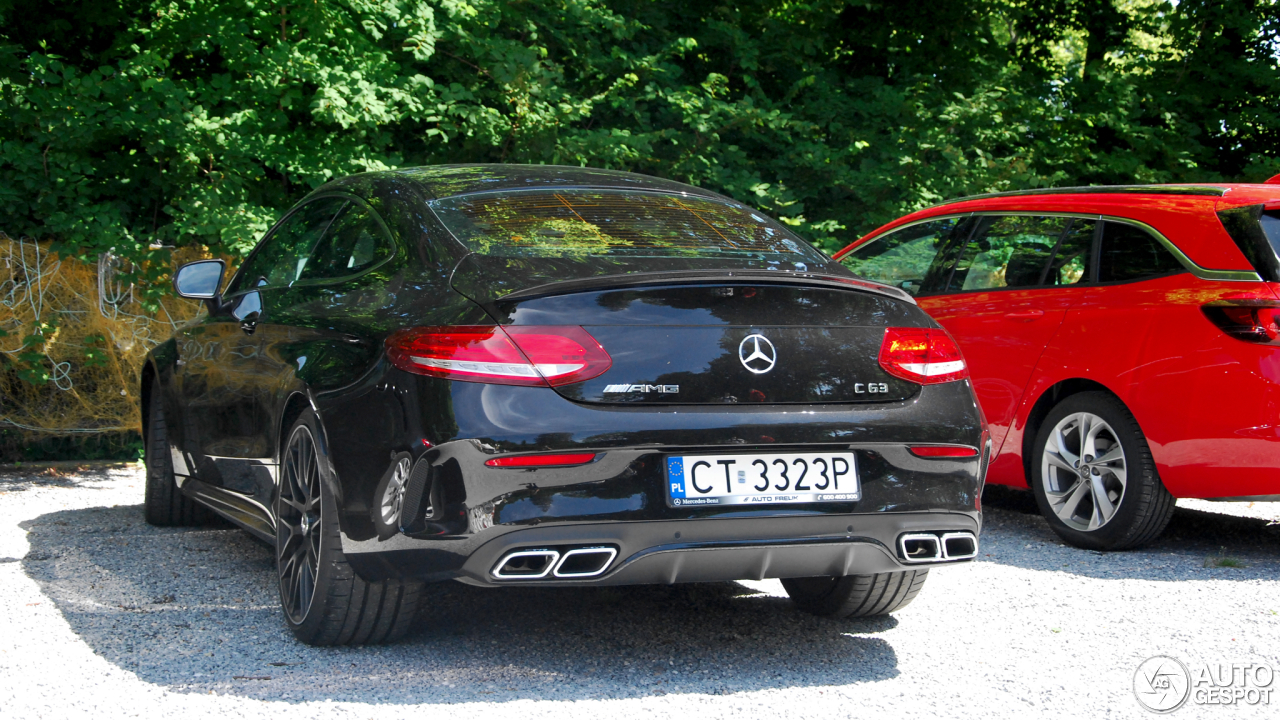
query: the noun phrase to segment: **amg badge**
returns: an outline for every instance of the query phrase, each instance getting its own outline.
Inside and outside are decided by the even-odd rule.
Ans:
[[[679,393],[679,385],[660,385],[638,384],[611,384],[604,388],[603,393],[623,393],[642,392],[646,393],[653,392],[669,394]]]

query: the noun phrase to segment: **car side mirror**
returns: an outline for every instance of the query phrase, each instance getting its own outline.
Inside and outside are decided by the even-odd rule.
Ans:
[[[184,298],[205,300],[211,312],[216,312],[220,305],[219,291],[225,269],[225,261],[215,259],[192,262],[184,265],[175,274],[173,283],[176,294]]]

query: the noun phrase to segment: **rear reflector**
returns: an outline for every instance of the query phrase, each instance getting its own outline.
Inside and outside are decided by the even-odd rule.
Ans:
[[[446,326],[413,328],[394,332],[386,341],[388,357],[397,368],[416,374],[471,382],[531,386],[557,386],[581,382],[603,374],[611,365],[611,358],[591,335],[578,326]]]
[[[1280,302],[1269,300],[1238,299],[1221,301],[1202,306],[1202,313],[1229,336],[1248,342],[1262,344],[1280,344]]]
[[[933,458],[976,457],[979,453],[978,448],[968,447],[942,446],[909,446],[910,452],[916,456]]]
[[[966,364],[956,343],[945,330],[925,328],[891,328],[887,329],[880,349],[879,362],[882,368],[891,375],[920,385],[937,384],[964,379],[969,375]]]
[[[486,461],[485,465],[489,467],[518,468],[583,465],[593,461],[597,453],[563,453],[561,454],[552,454],[530,455],[494,458]]]

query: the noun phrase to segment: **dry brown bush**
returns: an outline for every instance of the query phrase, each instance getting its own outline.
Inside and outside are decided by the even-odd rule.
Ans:
[[[131,286],[118,282],[119,263],[106,255],[95,265],[52,253],[47,242],[11,239],[0,232],[0,332],[0,427],[34,441],[50,437],[133,431],[139,430],[138,374],[147,351],[170,336],[175,328],[195,317],[199,303],[168,296],[161,300],[157,312],[147,312]],[[44,353],[44,358],[24,360],[23,340],[42,324],[45,328],[43,345],[33,348]],[[209,256],[203,248],[181,248],[173,252],[173,265]],[[25,378],[47,373],[47,383],[33,383]]]

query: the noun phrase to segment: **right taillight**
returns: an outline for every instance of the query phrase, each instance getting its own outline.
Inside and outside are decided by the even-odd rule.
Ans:
[[[580,326],[445,326],[412,328],[395,332],[385,340],[388,357],[397,368],[416,374],[480,383],[532,386],[557,386],[581,382],[604,373],[611,365],[611,358],[599,343]]]
[[[1202,311],[1208,319],[1229,336],[1248,342],[1260,344],[1280,344],[1280,302],[1258,299],[1236,299],[1219,301],[1202,306]]]
[[[945,330],[926,328],[891,328],[886,329],[879,355],[879,363],[886,372],[898,378],[923,385],[944,383],[964,379],[969,375],[965,361],[953,338]]]

